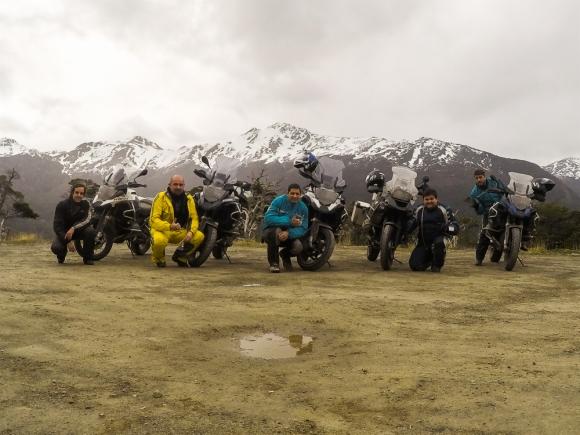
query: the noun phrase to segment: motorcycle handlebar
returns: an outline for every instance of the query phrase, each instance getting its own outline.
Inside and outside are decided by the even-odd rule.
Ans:
[[[128,182],[128,187],[132,188],[136,188],[141,187],[146,188],[147,186],[147,185],[139,183],[134,183],[130,182],[129,184]]]

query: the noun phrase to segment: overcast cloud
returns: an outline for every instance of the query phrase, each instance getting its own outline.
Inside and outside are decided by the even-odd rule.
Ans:
[[[118,140],[141,134],[169,148],[234,137],[252,127],[264,127],[276,121],[290,122],[322,134],[415,139],[423,135],[466,144],[506,156],[528,159],[541,163],[580,153],[580,1],[536,0],[345,1],[335,0],[23,0],[2,3],[0,10],[0,135],[42,150],[69,149],[82,142],[101,139]]]

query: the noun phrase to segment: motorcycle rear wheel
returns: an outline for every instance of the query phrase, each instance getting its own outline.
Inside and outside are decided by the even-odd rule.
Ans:
[[[303,250],[297,257],[297,264],[304,270],[311,271],[315,271],[319,269],[327,263],[332,255],[336,242],[333,232],[327,228],[319,228],[317,240],[313,241],[314,247],[312,250]]]
[[[508,250],[505,254],[505,270],[510,271],[514,268],[517,261],[521,244],[521,236],[522,236],[520,228],[511,228],[508,237],[508,244],[507,248]]]
[[[394,256],[396,248],[395,243],[395,227],[391,225],[386,225],[383,229],[381,236],[380,247],[380,260],[381,266],[383,270],[391,270],[394,259]]]
[[[200,247],[196,250],[188,262],[191,267],[200,267],[208,258],[215,246],[217,238],[217,229],[211,225],[207,225],[205,229],[205,237],[203,242]]]

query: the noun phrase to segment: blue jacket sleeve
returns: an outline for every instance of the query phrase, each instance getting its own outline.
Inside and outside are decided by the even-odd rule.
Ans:
[[[300,201],[300,207],[299,214],[302,216],[301,225],[297,227],[293,227],[289,229],[289,235],[290,239],[294,239],[299,238],[305,235],[308,230],[308,209],[304,202]]]
[[[288,215],[287,211],[282,208],[284,201],[284,196],[279,196],[271,203],[264,217],[264,228],[277,227],[289,227],[291,223],[291,216]]]

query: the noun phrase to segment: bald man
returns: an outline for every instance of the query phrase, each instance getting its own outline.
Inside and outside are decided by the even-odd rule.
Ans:
[[[165,267],[165,248],[169,243],[176,244],[183,243],[183,251],[186,255],[173,257],[179,266],[187,267],[187,256],[194,252],[204,240],[204,234],[198,230],[199,222],[195,204],[192,196],[185,192],[185,182],[183,176],[175,175],[170,178],[167,190],[158,193],[153,202],[150,217],[150,225],[152,237],[152,261],[159,267]]]

